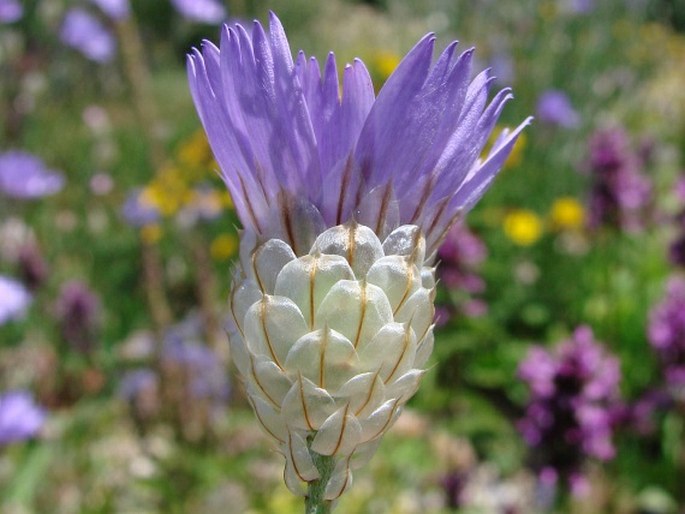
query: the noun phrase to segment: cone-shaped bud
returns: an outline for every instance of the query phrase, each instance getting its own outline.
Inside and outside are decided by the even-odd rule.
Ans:
[[[407,400],[414,394],[433,346],[433,323],[434,269],[425,264],[426,244],[419,227],[407,225],[397,228],[381,242],[371,228],[353,223],[328,228],[316,238],[307,254],[277,238],[261,243],[255,237],[243,237],[240,266],[235,274],[229,309],[233,318],[231,340],[234,358],[245,382],[247,392],[257,417],[264,429],[277,443],[286,460],[285,472],[286,484],[296,494],[303,494],[303,483],[321,478],[309,452],[335,457],[335,468],[325,488],[326,499],[334,500],[352,483],[351,470],[363,465],[374,452],[382,435],[393,424]]]

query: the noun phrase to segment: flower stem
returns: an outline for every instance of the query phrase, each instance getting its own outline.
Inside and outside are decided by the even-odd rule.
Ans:
[[[315,452],[310,449],[310,454],[316,467],[320,474],[320,478],[308,483],[308,488],[307,495],[305,499],[305,514],[330,514],[333,509],[333,502],[329,500],[324,500],[325,489],[335,467],[334,457],[321,455]]]

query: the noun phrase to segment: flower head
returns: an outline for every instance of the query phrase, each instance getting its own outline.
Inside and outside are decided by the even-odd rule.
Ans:
[[[190,20],[198,22],[212,24],[219,23],[225,20],[227,16],[226,9],[216,0],[172,0],[173,5],[179,13]]]
[[[27,289],[19,282],[6,276],[0,275],[0,325],[2,325],[10,320],[20,318],[24,316],[26,311],[32,300],[31,296]]]
[[[529,385],[531,396],[524,418],[519,422],[519,427],[527,443],[538,451],[536,456],[537,466],[541,472],[554,472],[555,476],[561,476],[572,486],[582,475],[582,465],[588,457],[604,460],[612,459],[615,452],[612,440],[615,418],[618,408],[620,372],[618,360],[603,349],[600,343],[596,341],[590,328],[585,326],[577,328],[569,340],[562,342],[553,353],[541,347],[533,347],[519,368],[519,376]]]
[[[76,350],[85,353],[92,351],[97,341],[97,334],[100,323],[101,307],[99,298],[85,283],[78,281],[70,281],[62,285],[56,304],[56,312],[63,338]]]
[[[116,51],[116,43],[114,37],[102,24],[99,20],[81,8],[72,8],[67,13],[62,23],[60,37],[63,43],[77,50],[90,60],[101,63],[109,62],[114,56]]]
[[[15,150],[11,150],[0,154],[0,193],[14,198],[27,199],[37,198],[54,194],[58,192],[64,187],[65,179],[61,172],[48,169],[42,160],[35,156],[26,152]]]
[[[21,4],[18,0],[2,0],[0,3],[0,23],[12,23],[19,20],[23,15],[23,8]]]
[[[258,419],[286,458],[285,482],[292,491],[300,495],[302,482],[315,483],[321,501],[335,501],[351,483],[351,470],[367,461],[416,389],[433,345],[434,253],[451,226],[479,199],[506,159],[525,124],[501,134],[483,160],[479,157],[511,92],[503,89],[488,104],[489,72],[483,72],[470,81],[473,50],[456,55],[454,42],[432,63],[434,36],[425,36],[398,65],[376,97],[368,71],[359,59],[344,68],[341,96],[335,55],[329,54],[322,72],[317,60],[300,52],[294,60],[280,21],[272,13],[269,33],[256,21],[250,33],[240,25],[223,27],[220,49],[208,42],[187,59],[191,93],[244,230],[230,300],[230,339],[233,356]]]
[[[15,442],[21,441],[33,437],[41,428],[45,420],[46,414],[44,410],[36,405],[30,393],[22,390],[0,393],[0,447]]]
[[[223,27],[220,49],[207,41],[187,59],[192,95],[243,226],[263,238],[282,237],[300,253],[305,250],[292,240],[293,225],[301,232],[316,232],[354,219],[384,236],[401,224],[416,224],[424,232],[430,253],[435,250],[449,227],[479,199],[506,159],[527,120],[512,132],[503,131],[483,160],[478,159],[503,108],[512,95],[508,89],[501,90],[488,104],[488,92],[494,78],[486,70],[470,81],[473,49],[457,55],[455,42],[447,47],[434,64],[432,58],[435,37],[427,35],[409,52],[376,96],[366,67],[359,59],[344,67],[341,96],[335,56],[330,52],[322,73],[318,61],[300,52],[294,61],[279,19],[272,13],[270,34],[256,21],[250,34],[240,25]]]
[[[578,125],[580,120],[578,113],[574,110],[568,97],[563,91],[555,90],[548,90],[542,94],[538,100],[537,107],[537,113],[538,117],[542,122],[566,128],[570,128]]]

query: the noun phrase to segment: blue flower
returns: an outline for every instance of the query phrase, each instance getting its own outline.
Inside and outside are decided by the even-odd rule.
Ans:
[[[486,69],[470,81],[473,49],[456,54],[456,41],[448,46],[433,64],[434,35],[426,35],[406,56],[376,97],[366,66],[358,59],[344,68],[341,94],[335,55],[330,52],[322,72],[316,59],[300,52],[294,61],[281,22],[271,13],[269,34],[255,21],[251,35],[240,25],[224,26],[219,49],[208,41],[188,58],[191,93],[243,225],[263,239],[279,237],[297,249],[292,230],[318,232],[353,219],[383,235],[402,224],[416,224],[424,231],[429,249],[434,251],[451,225],[481,197],[504,162],[528,119],[511,132],[504,130],[486,154],[482,153],[506,102],[512,97],[509,89],[500,90],[489,103],[488,92],[494,79]]]
[[[66,182],[61,172],[48,169],[42,160],[31,154],[16,150],[11,150],[0,154],[0,195],[4,194],[10,197],[24,199],[37,198],[54,194],[60,191]]]
[[[36,405],[30,393],[22,390],[11,391],[0,394],[0,446],[15,442],[18,442],[33,437],[41,429],[46,417],[45,411],[40,407]]]
[[[225,20],[227,16],[226,10],[220,3],[215,0],[172,0],[172,4],[181,15],[192,21],[211,24],[219,23]]]
[[[32,300],[31,293],[19,282],[6,276],[0,275],[0,325],[2,325],[10,320],[20,318],[24,316],[26,311]]]
[[[61,26],[60,37],[63,43],[77,50],[90,60],[100,63],[111,61],[116,51],[116,42],[113,36],[102,24],[99,20],[81,8],[73,8],[67,12]]]

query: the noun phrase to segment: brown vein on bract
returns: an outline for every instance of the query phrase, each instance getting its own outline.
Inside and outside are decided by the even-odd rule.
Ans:
[[[269,429],[257,410],[253,401],[248,397],[249,400],[252,406],[256,416],[258,420],[262,426],[266,431],[269,434],[275,439],[282,444],[286,442],[275,434]]]
[[[301,402],[306,423],[310,430],[314,430],[314,428],[309,417],[309,415],[306,403],[304,392],[304,388],[302,380],[302,376],[301,372],[298,372],[298,379],[300,394]]]
[[[244,199],[248,209],[248,213],[256,228],[258,233],[262,233],[262,228],[260,225],[257,217],[253,207],[244,181],[241,175],[239,173],[238,175]]]
[[[366,399],[362,406],[355,412],[355,416],[359,416],[360,414],[369,403],[373,395],[376,385],[376,381],[380,373],[381,369],[379,368],[374,375],[372,379],[372,383],[370,388]]]
[[[348,241],[347,260],[350,266],[353,267],[354,257],[356,250],[356,241],[357,223],[352,221],[348,233]]]
[[[388,418],[385,424],[381,428],[373,437],[369,438],[369,441],[375,439],[384,432],[389,425],[397,409],[398,405],[402,398],[403,397],[398,397],[395,401],[391,410]]]
[[[251,370],[256,384],[263,393],[267,398],[276,408],[280,409],[281,406],[277,403],[267,391],[262,384],[259,379],[257,375],[254,360],[251,354],[250,357]]]
[[[315,289],[315,278],[318,267],[319,255],[313,257],[313,263],[311,268],[309,272],[309,278],[310,282],[309,286],[310,306],[310,329],[313,329],[314,325],[314,319],[315,301],[314,297]]]
[[[328,332],[328,327],[326,326],[323,330],[323,338],[320,347],[319,366],[320,364],[319,377],[319,387],[323,389],[325,386],[325,353],[327,348],[329,335]]]
[[[307,480],[303,477],[298,468],[294,456],[292,448],[292,435],[289,431],[288,436],[288,448],[293,466],[295,472],[301,481],[305,481]]]
[[[410,224],[415,224],[424,208],[427,201],[432,191],[433,183],[433,177],[431,176],[426,182],[423,190],[421,198],[416,208],[414,213],[410,219]]]
[[[230,297],[230,308],[231,314],[233,318],[237,328],[240,333],[240,335],[244,340],[244,333],[237,318],[234,307],[235,301],[235,293],[237,290],[237,288],[231,288]]]
[[[388,182],[386,186],[379,210],[379,214],[375,232],[377,234],[381,234],[381,230],[385,222],[387,215],[387,210],[390,199],[392,189],[391,182]]]
[[[257,257],[263,246],[258,247],[253,253],[251,257],[251,264],[253,269],[253,273],[257,281],[259,287],[262,293],[266,293],[264,285],[258,271],[257,266]]]
[[[342,223],[342,217],[344,205],[344,201],[347,190],[351,176],[352,172],[352,157],[350,153],[345,164],[345,168],[343,172],[342,178],[339,198],[337,210],[336,215],[336,224],[339,225]]]
[[[291,248],[294,250],[295,255],[299,255],[293,228],[292,221],[289,210],[287,206],[284,194],[283,193],[281,203],[282,217],[287,236],[290,241]]]
[[[403,340],[403,346],[402,351],[399,357],[390,373],[384,382],[387,384],[396,372],[409,346],[410,334],[410,327],[411,319],[410,322],[406,324],[405,329]]]
[[[361,285],[361,294],[360,319],[357,332],[355,338],[354,345],[355,350],[359,343],[365,318],[366,313],[367,301],[367,284],[365,279]]]
[[[408,271],[407,280],[404,293],[400,301],[396,307],[393,312],[393,318],[399,310],[403,305],[407,299],[411,290],[411,286],[414,276],[413,265],[410,265],[408,261],[406,261]]]
[[[346,431],[347,420],[347,416],[349,408],[349,402],[345,408],[342,421],[340,433],[338,440],[334,449],[331,455],[335,455],[339,450],[343,440],[345,429]]]
[[[354,453],[354,451],[346,460],[346,468],[345,479],[339,491],[336,496],[336,497],[332,499],[334,500],[340,497],[345,490],[349,481],[350,475],[349,471],[350,461]]]
[[[265,295],[261,303],[260,308],[260,319],[263,331],[268,348],[272,358],[279,368],[282,370],[284,369],[278,358],[272,345],[271,341],[266,324],[266,304],[268,300],[267,294]]]

